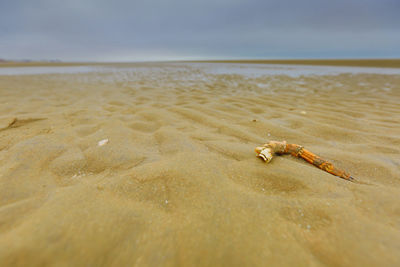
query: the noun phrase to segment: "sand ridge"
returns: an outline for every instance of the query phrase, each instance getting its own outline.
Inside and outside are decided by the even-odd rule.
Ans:
[[[86,265],[147,266],[264,266],[269,264],[283,266],[394,266],[400,264],[400,179],[400,128],[400,75],[351,74],[291,77],[283,75],[252,77],[237,75],[205,73],[199,68],[174,64],[134,64],[135,69],[100,73],[0,76],[0,266]],[[365,184],[351,183],[333,176],[290,156],[276,157],[268,166],[255,156],[253,148],[270,140],[284,140],[302,145],[351,173]],[[107,144],[99,146],[98,141],[109,139]]]

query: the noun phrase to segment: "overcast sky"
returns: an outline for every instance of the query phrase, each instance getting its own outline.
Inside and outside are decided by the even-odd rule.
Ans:
[[[67,61],[130,61],[188,59],[293,58],[349,58],[372,57],[376,58],[395,57],[400,58],[400,0],[204,0],[198,1],[182,0],[0,0],[0,58],[13,59],[59,59]]]

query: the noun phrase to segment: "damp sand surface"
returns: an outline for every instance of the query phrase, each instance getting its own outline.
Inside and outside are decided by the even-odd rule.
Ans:
[[[254,75],[247,65],[184,63],[151,63],[145,64],[117,64],[82,72],[50,72],[0,75],[0,266],[400,266],[400,75],[394,73],[353,71],[319,72],[267,72]],[[352,183],[328,174],[298,159],[287,156],[276,157],[267,165],[255,156],[254,148],[270,140],[284,140],[301,145],[349,172],[359,183]]]

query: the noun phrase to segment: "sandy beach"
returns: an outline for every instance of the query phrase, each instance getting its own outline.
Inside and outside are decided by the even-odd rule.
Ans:
[[[46,65],[39,69],[22,70],[18,65],[4,65],[0,70],[0,266],[400,266],[400,68],[375,68],[319,66],[218,63],[185,63],[181,62],[63,66]],[[288,156],[275,157],[268,165],[255,155],[254,148],[271,140],[283,140],[301,145],[345,170],[358,180],[354,183],[338,178],[299,159]],[[396,63],[388,63],[387,67],[397,67]]]

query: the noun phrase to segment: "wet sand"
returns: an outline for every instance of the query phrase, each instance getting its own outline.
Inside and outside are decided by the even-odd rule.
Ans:
[[[239,73],[216,73],[194,64],[153,64],[112,65],[115,69],[98,72],[0,76],[0,266],[298,266],[399,266],[400,260],[400,75],[345,73],[330,75],[243,75]],[[360,182],[354,183],[335,177],[291,156],[276,157],[268,165],[255,156],[254,148],[270,140],[284,140],[302,145],[347,171]]]

